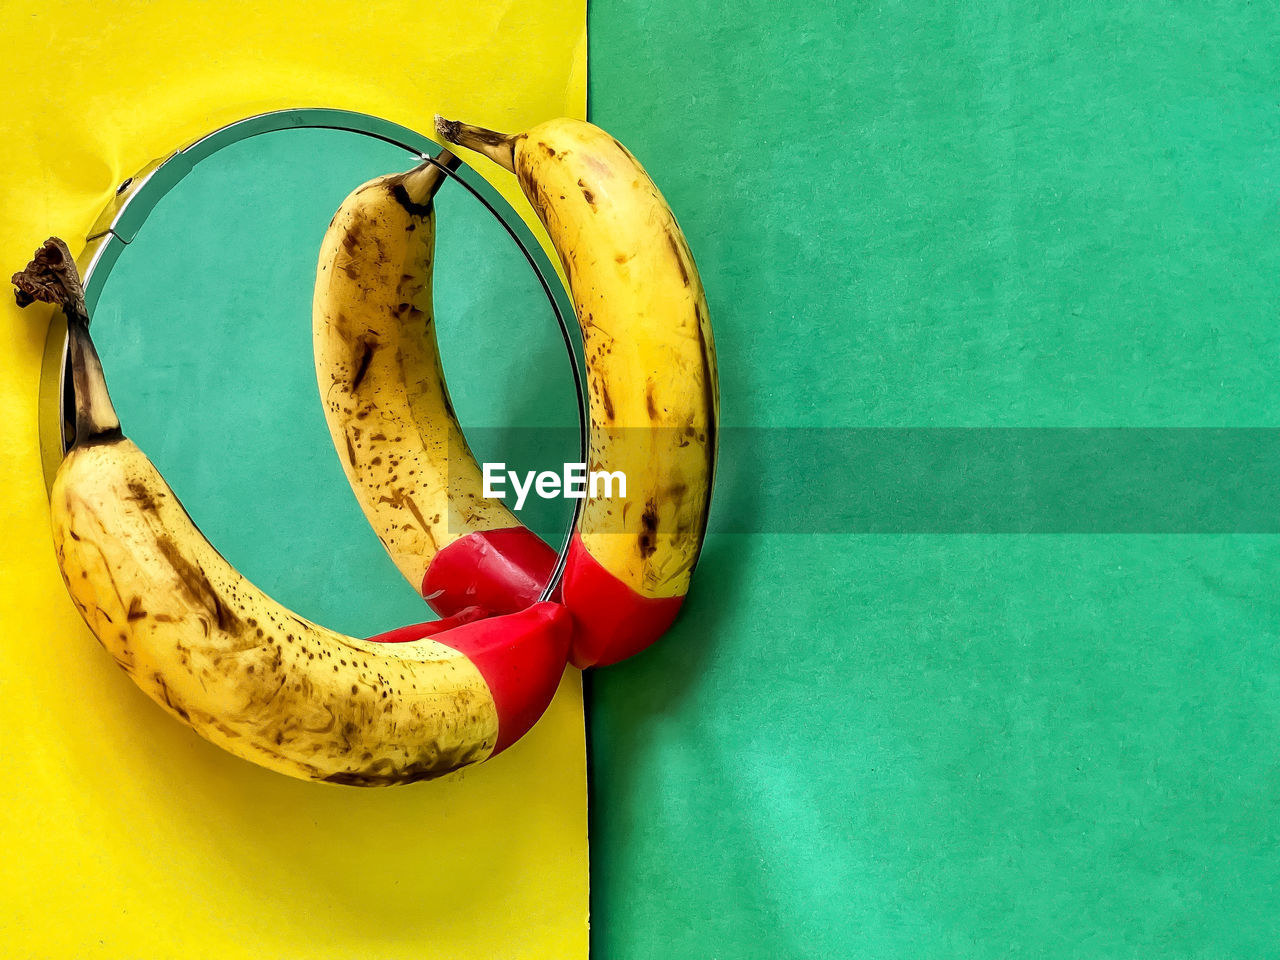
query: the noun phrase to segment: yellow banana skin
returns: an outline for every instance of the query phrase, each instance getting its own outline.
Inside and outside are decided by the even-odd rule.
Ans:
[[[148,458],[127,438],[73,448],[59,469],[51,495],[52,526],[58,562],[71,597],[102,645],[150,698],[212,742],[245,759],[298,778],[366,786],[390,785],[435,777],[490,755],[497,737],[497,716],[484,679],[465,656],[433,640],[387,645],[345,636],[299,618],[246,580],[206,541]]]
[[[332,439],[350,484],[364,512],[398,569],[414,587],[421,590],[426,570],[438,552],[467,533],[515,527],[520,523],[500,501],[483,499],[481,471],[469,449],[449,399],[436,341],[432,296],[435,215],[431,199],[444,174],[438,167],[426,162],[410,172],[377,178],[357,188],[342,204],[326,232],[320,252],[313,306],[313,344],[319,391]]]
[[[486,653],[475,635],[453,634],[454,647],[430,638],[431,625],[396,630],[396,644],[347,637],[298,617],[246,580],[209,544],[146,455],[123,435],[88,328],[83,289],[66,243],[51,237],[14,281],[20,306],[39,299],[62,306],[68,320],[70,372],[75,404],[75,442],[58,468],[51,491],[51,522],[57,561],[70,597],[101,644],[149,697],[207,739],[239,756],[293,777],[362,786],[390,785],[435,777],[491,756],[499,740],[500,706],[479,665],[455,647]],[[549,698],[559,676],[554,639],[532,649],[532,660],[550,660],[551,672],[529,683],[533,698],[507,695],[508,711],[526,722],[504,731],[508,743],[529,727]],[[518,649],[526,622],[507,618],[490,623],[510,627],[509,646]],[[531,617],[536,631],[542,611]]]
[[[437,117],[437,129],[444,139],[478,150],[514,172],[523,191],[546,228],[563,266],[584,338],[591,418],[590,470],[624,471],[628,481],[626,498],[587,497],[577,530],[584,547],[600,565],[644,598],[672,598],[684,595],[705,533],[714,468],[719,401],[714,346],[703,285],[682,232],[663,196],[633,155],[604,130],[581,120],[557,118],[510,137]]]

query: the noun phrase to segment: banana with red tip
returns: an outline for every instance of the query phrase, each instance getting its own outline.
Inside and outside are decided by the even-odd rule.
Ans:
[[[122,434],[89,333],[82,291],[71,256],[62,241],[50,240],[15,281],[24,298],[58,302],[67,314],[76,412],[75,442],[58,469],[50,498],[56,557],[70,596],[101,644],[150,698],[206,738],[239,756],[294,777],[364,786],[396,784],[435,777],[490,757],[515,741],[536,721],[553,697],[567,657],[569,618],[558,604],[536,604],[521,612],[478,622],[424,624],[368,639],[345,636],[300,618],[247,581],[208,543],[148,458]]]
[[[501,501],[482,498],[482,474],[469,448],[450,401],[437,344],[432,297],[435,232],[434,197],[456,159],[446,152],[410,171],[376,178],[355,189],[338,208],[321,245],[313,303],[313,348],[318,384],[327,424],[347,478],[369,522],[400,571],[445,617],[472,607],[485,614],[515,612],[538,600],[556,562],[556,552],[520,523]]]
[[[565,272],[584,339],[591,415],[590,471],[623,471],[627,482],[626,497],[587,496],[571,546],[561,592],[576,621],[571,661],[580,666],[609,664],[640,651],[665,631],[678,613],[705,535],[713,481],[719,403],[714,346],[704,290],[687,242],[667,203],[635,157],[608,133],[587,122],[562,117],[514,136],[436,117],[442,139],[478,151],[513,173],[545,227]]]

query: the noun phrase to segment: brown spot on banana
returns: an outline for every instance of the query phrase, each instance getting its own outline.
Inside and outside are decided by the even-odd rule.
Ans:
[[[412,199],[403,183],[396,183],[391,189],[391,194],[395,201],[410,215],[419,219],[425,219],[431,215],[433,207],[431,200],[420,204]]]
[[[651,498],[646,503],[645,509],[641,517],[641,530],[637,539],[637,550],[642,560],[646,560],[656,552],[657,546],[658,511],[656,501]]]
[[[341,242],[343,247],[349,254],[354,252],[359,243],[361,231],[361,225],[359,221],[355,219],[349,226],[345,233],[343,234]]]
[[[376,338],[366,337],[360,339],[361,352],[350,387],[351,392],[356,391],[365,378],[374,354],[379,345]]]
[[[602,378],[599,382],[599,389],[602,403],[607,421],[613,421],[615,413],[607,387],[606,381]]]
[[[225,604],[202,570],[187,559],[171,538],[161,535],[155,539],[156,546],[182,583],[191,598],[209,611],[220,630],[227,633],[239,633],[244,625],[238,615]]]
[[[136,480],[130,480],[127,484],[129,492],[128,500],[138,504],[141,509],[154,513],[157,509],[157,503],[151,490],[144,484]],[[71,534],[76,539],[80,539],[73,533]]]
[[[522,191],[542,216],[546,205],[542,203],[541,187],[527,163],[518,163],[515,171],[518,183]]]
[[[181,704],[174,701],[162,673],[155,672],[151,679],[160,694],[163,705],[184,721],[190,721],[190,714]]]
[[[686,257],[675,235],[672,231],[668,230],[666,234],[667,239],[672,251],[684,286],[687,287],[690,285],[690,276],[685,261]]]

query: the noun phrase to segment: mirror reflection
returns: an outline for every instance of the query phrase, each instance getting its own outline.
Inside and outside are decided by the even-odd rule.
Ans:
[[[297,612],[341,631],[364,636],[435,616],[393,562],[364,515],[348,483],[320,401],[313,348],[312,307],[321,244],[334,213],[355,187],[377,176],[407,170],[419,161],[415,154],[370,136],[337,130],[291,128],[233,143],[206,158],[162,198],[106,278],[92,328],[125,431],[148,453],[212,543],[251,580]],[[554,470],[579,458],[578,403],[569,354],[544,284],[495,212],[458,182],[444,177],[434,198],[436,238],[428,295],[450,399],[475,456],[519,472]],[[528,497],[514,517],[559,549],[572,517],[574,500]]]

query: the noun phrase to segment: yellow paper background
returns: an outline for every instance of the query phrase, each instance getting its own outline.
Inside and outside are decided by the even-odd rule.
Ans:
[[[36,403],[47,310],[18,311],[6,294],[0,313],[0,525],[0,714],[7,775],[1,788],[0,955],[16,958],[424,958],[586,957],[587,949],[587,854],[585,767],[580,683],[573,674],[536,730],[502,757],[443,781],[377,792],[310,784],[269,773],[222,752],[163,715],[100,650],[65,595],[51,552],[38,449]],[[150,160],[229,121],[274,108],[321,106],[362,110],[428,133],[436,111],[513,131],[554,115],[585,115],[585,6],[552,2],[432,5],[419,3],[78,2],[5,4],[0,10],[1,73],[10,106],[1,124],[0,267],[5,275],[21,267],[44,237],[56,233],[78,245],[117,184]],[[527,214],[507,182],[498,186]]]

